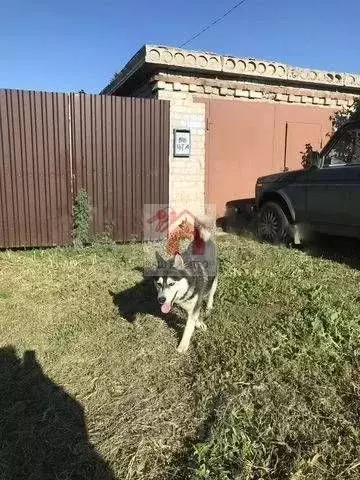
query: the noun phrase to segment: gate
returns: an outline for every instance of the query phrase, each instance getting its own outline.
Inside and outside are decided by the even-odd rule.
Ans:
[[[169,102],[156,100],[94,95],[71,95],[71,115],[72,159],[74,178],[74,195],[82,188],[88,192],[93,209],[94,233],[110,231],[115,241],[142,240],[143,204],[167,204],[169,193]]]
[[[239,199],[250,199],[254,197],[255,184],[258,177],[287,170],[301,169],[302,155],[308,143],[315,149],[321,148],[331,127],[329,116],[333,113],[333,109],[271,103],[221,100],[213,100],[205,100],[207,113],[206,158],[206,202],[216,204],[217,216],[223,216],[227,201]]]

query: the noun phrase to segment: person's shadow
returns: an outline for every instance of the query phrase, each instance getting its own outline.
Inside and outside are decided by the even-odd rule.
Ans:
[[[177,313],[175,313],[173,309],[169,314],[161,314],[160,306],[156,300],[156,293],[152,278],[142,269],[135,269],[143,273],[143,279],[133,287],[116,293],[110,290],[109,293],[121,317],[131,323],[135,321],[138,314],[146,314],[163,319],[166,323],[176,334],[179,341],[181,338],[184,327],[184,322],[181,318],[182,314],[175,306]]]
[[[83,407],[60,387],[51,381],[43,372],[34,351],[26,351],[22,359],[17,354],[13,347],[0,348],[0,480],[7,480],[114,480],[114,473],[89,442]]]

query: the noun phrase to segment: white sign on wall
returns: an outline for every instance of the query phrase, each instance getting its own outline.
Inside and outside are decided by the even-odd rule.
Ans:
[[[191,139],[190,130],[180,129],[174,129],[174,157],[189,157],[191,153]]]

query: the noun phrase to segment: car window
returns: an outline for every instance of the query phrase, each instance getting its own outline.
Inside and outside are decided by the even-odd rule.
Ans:
[[[349,165],[356,164],[360,164],[360,126],[352,129],[347,130],[336,143],[330,151],[325,155],[324,160],[324,166]]]

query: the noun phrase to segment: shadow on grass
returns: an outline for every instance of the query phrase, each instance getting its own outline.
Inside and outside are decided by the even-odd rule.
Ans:
[[[135,321],[138,314],[147,314],[155,317],[162,318],[165,322],[176,334],[178,341],[180,341],[184,327],[184,323],[180,316],[173,312],[163,315],[161,312],[160,307],[156,299],[156,292],[154,287],[152,278],[145,276],[143,280],[131,288],[115,293],[109,290],[109,293],[121,317],[131,323]]]
[[[360,241],[359,239],[344,237],[334,237],[323,235],[315,235],[312,240],[302,247],[302,250],[309,255],[316,258],[322,258],[346,265],[354,269],[360,270]]]
[[[346,265],[354,269],[360,269],[360,240],[347,237],[338,237],[316,234],[311,234],[305,244],[295,248],[301,250],[308,255],[318,258],[322,258]],[[251,208],[254,204],[253,199],[231,200],[226,205],[226,216],[217,220],[217,226],[227,232],[256,239],[256,216]]]
[[[86,480],[114,480],[114,474],[89,442],[83,409],[80,404],[45,375],[33,351],[25,351],[23,359],[18,357],[13,347],[0,348],[0,478],[8,480],[52,480],[57,479]]]

